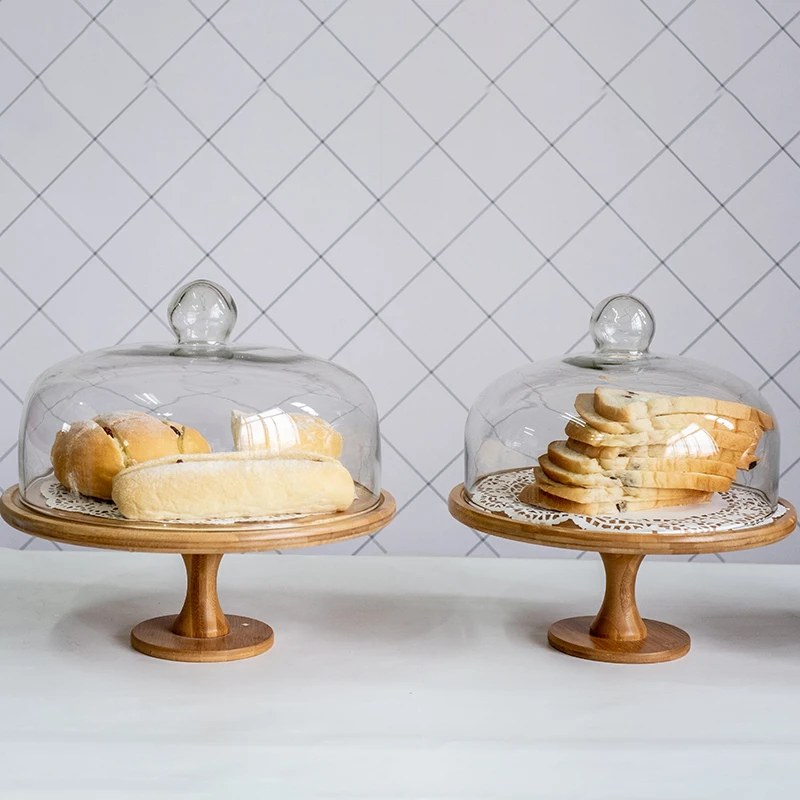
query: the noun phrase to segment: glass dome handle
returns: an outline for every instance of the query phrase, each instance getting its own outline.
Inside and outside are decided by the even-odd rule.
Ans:
[[[598,352],[636,354],[647,353],[655,331],[655,322],[652,312],[644,302],[631,295],[620,294],[609,297],[599,303],[593,311],[590,322],[590,331]]]
[[[231,295],[222,287],[210,281],[198,280],[181,287],[174,295],[168,310],[169,322],[180,343],[192,343],[219,344],[227,342],[237,319],[237,307]]]

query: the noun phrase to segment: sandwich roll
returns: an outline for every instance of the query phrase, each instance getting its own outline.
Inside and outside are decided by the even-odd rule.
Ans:
[[[319,417],[308,414],[289,414],[277,408],[265,412],[255,413],[234,410],[231,414],[231,430],[235,451],[260,451],[275,453],[290,450],[321,454],[336,459],[342,454],[343,439],[340,433],[327,422]]]
[[[250,452],[201,454],[162,458],[125,469],[114,477],[112,497],[123,516],[130,519],[159,521],[180,520],[235,519],[288,514],[307,514],[344,511],[352,504],[355,494],[354,482],[346,468],[334,458],[297,451],[288,451],[277,454]]]

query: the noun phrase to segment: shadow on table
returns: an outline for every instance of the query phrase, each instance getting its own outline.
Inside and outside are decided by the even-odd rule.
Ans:
[[[325,591],[296,593],[284,590],[259,592],[225,590],[221,599],[225,613],[251,616],[268,623],[275,629],[277,641],[308,647],[351,641],[360,645],[371,644],[379,651],[418,644],[432,651],[464,655],[478,642],[521,642],[526,646],[547,647],[546,632],[551,622],[567,613],[563,606],[501,598],[479,598],[454,595],[418,596],[383,594],[357,594]],[[59,609],[55,601],[50,611],[61,618],[53,625],[51,633],[60,649],[89,652],[96,646],[107,646],[111,643],[128,648],[131,629],[142,620],[179,612],[183,598],[175,591],[133,593],[122,589],[110,600],[106,589],[104,598],[73,597],[69,610]],[[41,598],[46,595],[47,587],[24,587]]]

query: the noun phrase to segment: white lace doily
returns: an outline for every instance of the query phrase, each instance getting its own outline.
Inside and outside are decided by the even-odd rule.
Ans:
[[[118,520],[126,520],[113,502],[100,500],[74,493],[65,487],[56,478],[50,478],[42,482],[40,489],[48,507],[59,510]],[[168,524],[229,524],[239,522],[248,522],[263,521],[274,522],[312,516],[307,514],[292,514],[290,515],[277,515],[265,517],[254,517],[231,519],[186,520],[170,520]]]
[[[523,487],[534,481],[533,468],[525,468],[491,475],[479,481],[469,501],[483,510],[503,514],[513,520],[549,525],[568,522],[584,530],[608,530],[637,533],[650,532],[685,534],[741,529],[767,523],[785,514],[787,509],[779,504],[775,512],[759,490],[734,484],[728,492],[715,494],[710,502],[697,505],[636,512],[612,516],[604,515],[590,516],[558,512],[523,503],[517,499]]]

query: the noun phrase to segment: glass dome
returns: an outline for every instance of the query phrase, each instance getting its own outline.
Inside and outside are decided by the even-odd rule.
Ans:
[[[724,369],[688,358],[650,353],[649,348],[656,327],[650,308],[630,295],[615,295],[601,302],[591,314],[590,331],[595,343],[594,352],[528,364],[501,377],[483,391],[470,411],[466,427],[465,488],[471,501],[480,505],[485,493],[478,490],[482,481],[500,473],[529,469],[530,488],[517,496],[530,505],[577,514],[604,514],[662,508],[684,506],[687,513],[699,514],[716,497],[727,497],[731,487],[747,487],[763,506],[775,510],[778,498],[779,434],[768,403],[758,390]]]
[[[236,321],[236,305],[227,290],[204,279],[185,286],[176,293],[169,307],[169,321],[178,341],[171,344],[125,345],[89,352],[51,367],[34,382],[27,397],[21,424],[19,466],[21,495],[27,503],[42,507],[47,488],[60,480],[73,494],[109,500],[112,481],[118,471],[155,458],[172,457],[174,463],[212,458],[199,454],[244,451],[229,460],[266,459],[264,452],[304,452],[310,459],[348,470],[360,510],[373,506],[380,496],[380,455],[378,414],[371,392],[353,373],[321,358],[286,349],[228,342]],[[75,465],[79,449],[85,461]],[[77,444],[77,436],[84,437],[85,446]]]

